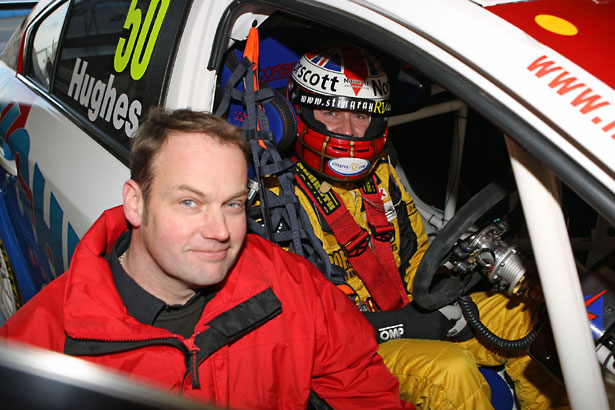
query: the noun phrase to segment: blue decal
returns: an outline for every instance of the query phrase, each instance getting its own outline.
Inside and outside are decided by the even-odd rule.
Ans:
[[[594,339],[597,339],[601,337],[605,331],[603,321],[603,296],[606,292],[606,289],[598,294],[594,295],[590,295],[585,297],[585,303],[588,314],[588,318],[590,322],[590,328],[592,332]]]
[[[21,106],[17,103],[2,101],[0,105],[0,112],[5,114],[0,120],[0,137],[8,143],[4,146],[9,148],[6,153],[7,157],[12,157],[18,162],[18,177],[8,177],[7,182],[11,182],[11,190],[5,184],[1,201],[6,206],[4,215],[11,225],[18,246],[13,245],[11,262],[22,266],[27,262],[27,269],[19,269],[20,274],[15,270],[17,279],[26,301],[57,275],[61,274],[66,268],[64,264],[64,251],[68,257],[68,264],[80,239],[69,222],[68,225],[66,241],[63,245],[62,228],[65,215],[53,192],[49,195],[49,225],[44,219],[45,190],[46,180],[38,164],[34,163],[33,178],[31,184],[29,172],[30,136],[24,127],[31,106]],[[11,134],[7,133],[13,128],[17,128]],[[18,207],[18,202],[23,204],[23,208]],[[10,231],[5,230],[3,237]]]
[[[52,192],[50,196],[49,207],[49,220],[50,224],[49,227],[43,219],[44,211],[43,207],[44,195],[45,179],[40,171],[37,163],[34,167],[33,194],[33,200],[35,227],[40,249],[47,257],[56,274],[63,273],[62,242],[62,226],[63,212]],[[43,278],[47,283],[53,278]]]

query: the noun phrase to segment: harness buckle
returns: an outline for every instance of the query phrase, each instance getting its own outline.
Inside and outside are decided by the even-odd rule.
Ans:
[[[341,245],[341,247],[349,258],[359,256],[364,253],[367,249],[369,245],[369,235],[367,231],[363,228],[361,228],[360,232],[349,240],[345,245]]]
[[[373,238],[381,242],[390,242],[394,236],[395,232],[395,228],[393,224],[389,223],[388,225],[384,226],[379,226],[377,227],[371,224],[368,224]]]

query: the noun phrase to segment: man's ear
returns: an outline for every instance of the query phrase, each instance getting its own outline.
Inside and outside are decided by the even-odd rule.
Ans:
[[[126,218],[133,228],[137,228],[142,224],[144,208],[144,199],[139,184],[132,179],[130,179],[124,183],[123,190],[123,206]]]

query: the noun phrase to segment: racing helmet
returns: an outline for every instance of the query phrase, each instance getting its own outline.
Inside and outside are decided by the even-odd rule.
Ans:
[[[362,48],[348,43],[333,43],[304,54],[294,68],[288,87],[288,98],[297,112],[297,139],[295,143],[295,155],[313,173],[327,180],[345,182],[358,181],[369,175],[381,155],[385,145],[387,132],[387,115],[389,108],[389,84],[386,72],[375,57]],[[338,110],[369,114],[371,117],[369,125],[363,137],[355,137],[328,131],[323,123],[315,119],[314,110]]]

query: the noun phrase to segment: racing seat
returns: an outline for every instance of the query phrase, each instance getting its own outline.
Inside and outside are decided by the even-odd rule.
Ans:
[[[294,66],[303,54],[315,46],[327,42],[326,36],[310,30],[308,34],[303,28],[292,27],[281,31],[278,27],[273,31],[259,30],[259,41],[258,80],[261,89],[271,89],[272,95],[262,104],[267,120],[269,129],[275,138],[275,146],[281,155],[291,148],[296,136],[296,121],[294,109],[286,98],[286,88]],[[395,113],[411,112],[419,108],[423,95],[430,90],[424,88],[424,84],[415,80],[397,66],[389,76],[392,84],[390,88],[398,91],[399,101],[392,100],[393,109]],[[479,369],[490,386],[492,394],[491,402],[496,410],[511,410],[514,404],[513,396],[507,383],[496,368],[483,367]],[[237,43],[226,52],[220,75],[220,93],[232,78],[233,74],[243,59],[243,52],[246,42],[242,41]],[[240,101],[235,100],[230,102],[226,117],[227,121],[239,127],[244,125],[248,115],[245,105]],[[244,84],[240,82],[236,87],[239,91],[244,91]],[[310,397],[310,403],[319,398],[313,393]],[[254,163],[250,170],[250,177],[254,178]],[[327,276],[319,264],[312,261]],[[389,68],[395,64],[384,64]]]

